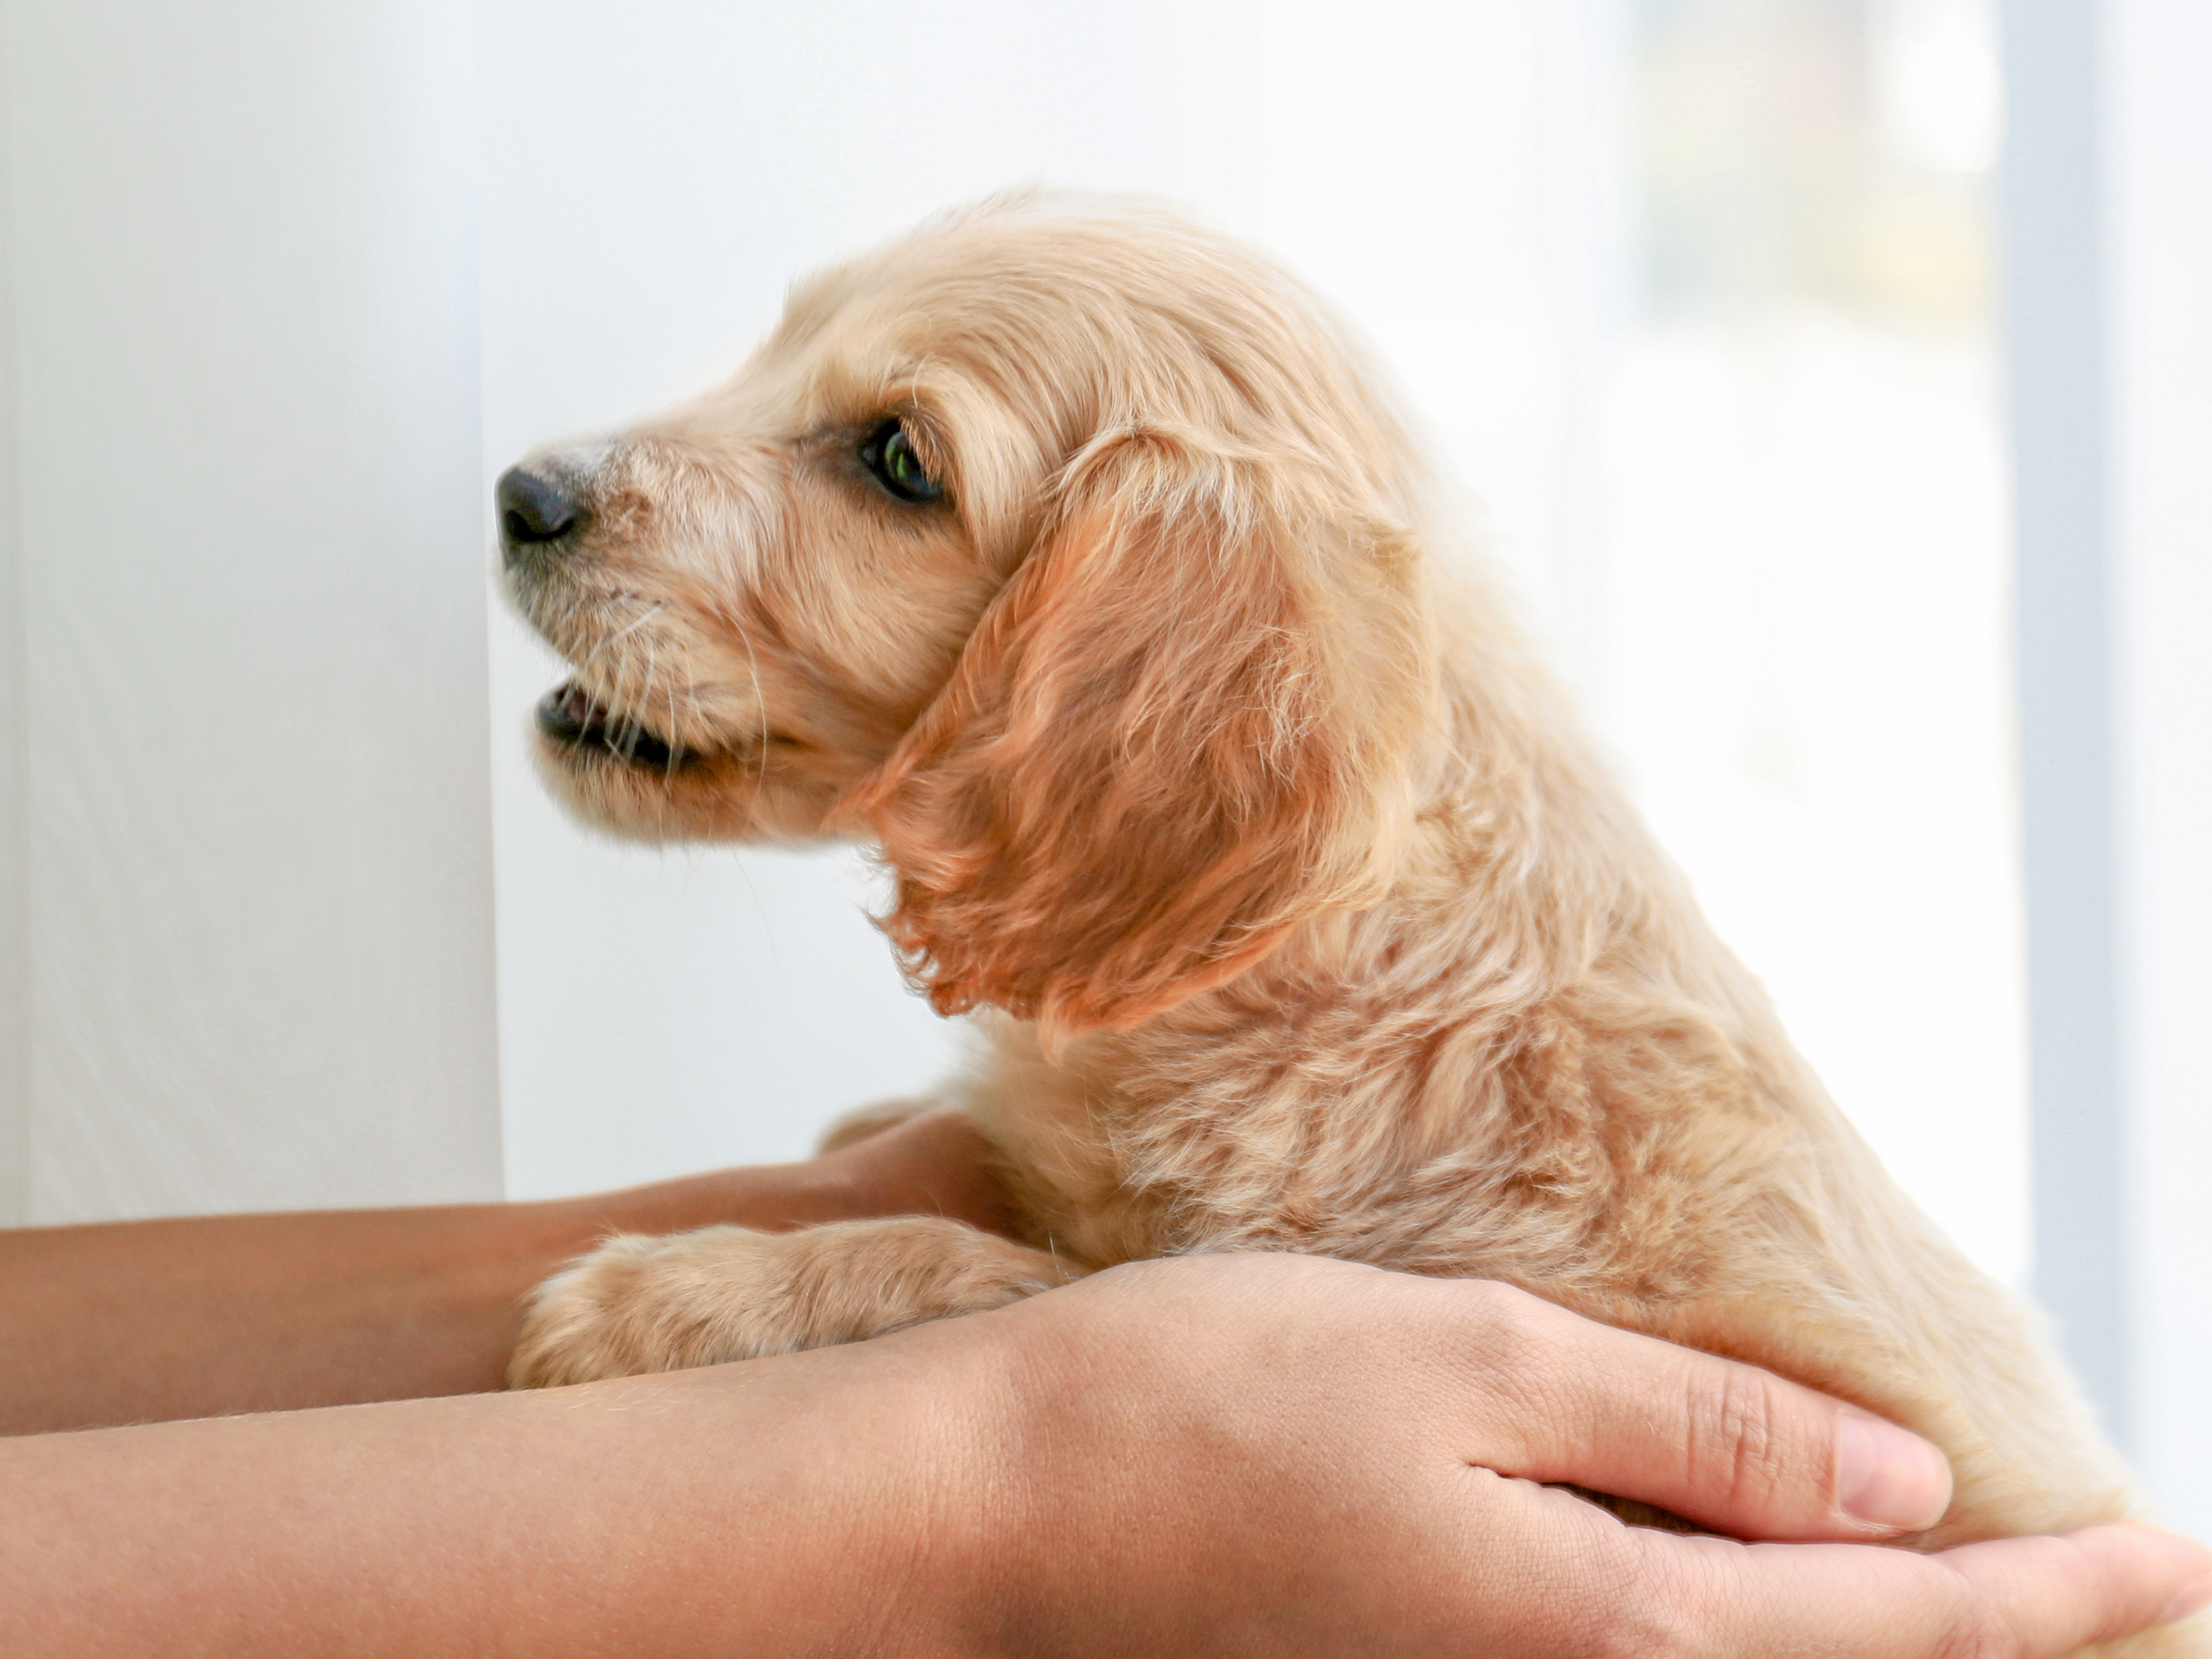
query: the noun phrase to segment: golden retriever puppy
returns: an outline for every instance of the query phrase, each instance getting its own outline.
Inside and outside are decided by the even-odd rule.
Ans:
[[[1894,1187],[1791,1048],[1759,987],[1714,938],[1465,549],[1376,374],[1328,313],[1291,278],[1232,240],[1146,208],[1022,198],[957,214],[799,287],[781,324],[732,383],[629,432],[533,455],[501,483],[512,597],[575,671],[539,708],[540,760],[555,791],[589,823],[644,840],[868,837],[896,878],[887,928],[912,979],[945,1014],[975,1009],[988,1054],[946,1091],[998,1147],[1030,1223],[1026,1246],[935,1217],[613,1240],[540,1290],[512,1368],[517,1384],[544,1385],[840,1343],[1006,1302],[1107,1264],[1178,1251],[1271,1249],[1514,1283],[1593,1317],[1755,1363],[1894,1418],[1942,1445],[1956,1468],[1956,1504],[1925,1547],[2135,1514],[2132,1492],[2025,1308],[1970,1266]]]

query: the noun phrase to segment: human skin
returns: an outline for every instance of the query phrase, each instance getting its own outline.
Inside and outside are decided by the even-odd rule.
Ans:
[[[434,1400],[18,1438],[0,1443],[0,1650],[13,1656],[1190,1656],[1751,1654],[2044,1656],[2136,1628],[2212,1592],[2212,1553],[2173,1535],[2130,1527],[1973,1545],[1931,1558],[1856,1543],[1936,1516],[1948,1475],[1924,1443],[1763,1372],[1597,1325],[1495,1284],[1415,1279],[1322,1259],[1242,1255],[1133,1264],[1009,1308],[844,1347],[537,1393]],[[1644,1498],[1736,1535],[1812,1541],[1749,1545],[1634,1529],[1542,1482],[1569,1481]]]
[[[981,1139],[957,1113],[931,1113],[826,1156],[795,1164],[723,1171],[618,1192],[556,1201],[185,1218],[0,1232],[0,1435],[500,1389],[527,1293],[551,1271],[617,1232],[665,1233],[725,1222],[769,1231],[859,1217],[941,1213],[988,1228],[1006,1221],[1005,1201]]]

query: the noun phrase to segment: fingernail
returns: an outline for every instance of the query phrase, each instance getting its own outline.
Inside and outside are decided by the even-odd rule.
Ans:
[[[2198,1578],[2181,1592],[2166,1608],[2156,1622],[2162,1625],[2176,1622],[2198,1611],[2212,1601],[2212,1573]]]
[[[1837,1489],[1838,1504],[1846,1513],[1864,1523],[1901,1531],[1917,1531],[1935,1525],[1948,1506],[1953,1485],[1948,1462],[1932,1444],[1881,1419],[1848,1408],[1839,1413],[1837,1424]]]

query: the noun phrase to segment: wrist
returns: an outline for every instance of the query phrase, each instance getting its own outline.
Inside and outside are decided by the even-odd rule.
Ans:
[[[842,1218],[848,1212],[848,1181],[817,1158],[774,1165],[733,1168],[612,1191],[544,1202],[530,1206],[542,1211],[545,1227],[571,1242],[569,1254],[577,1254],[616,1234],[665,1235],[722,1224],[774,1232]]]
[[[1017,1206],[1001,1179],[992,1147],[961,1113],[940,1109],[925,1114],[824,1155],[782,1164],[726,1170],[607,1193],[515,1206],[514,1236],[550,1241],[556,1261],[580,1254],[614,1233],[666,1234],[724,1224],[774,1232],[839,1220],[915,1214],[944,1216],[1018,1237],[1023,1227]]]
[[[849,1553],[842,1592],[860,1612],[838,1652],[881,1653],[888,1659],[988,1659],[1004,1650],[1036,1565],[1027,1555],[1048,1531],[1028,1498],[1031,1486],[1024,1454],[1024,1377],[1035,1373],[1016,1332],[998,1315],[982,1314],[933,1325],[837,1352],[853,1359],[836,1407],[843,1422],[836,1440],[852,1455],[849,1476],[869,1488],[868,1529]]]
[[[846,1214],[854,1217],[919,1214],[943,1216],[1019,1239],[1026,1231],[1025,1219],[1006,1182],[1000,1154],[964,1112],[951,1107],[922,1112],[813,1160],[817,1179],[834,1187]]]

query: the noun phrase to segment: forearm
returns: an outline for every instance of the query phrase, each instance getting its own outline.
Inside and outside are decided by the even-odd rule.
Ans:
[[[371,1659],[450,1653],[568,1656],[850,1655],[875,1651],[884,1623],[920,1640],[916,1547],[933,1506],[919,1486],[926,1472],[958,1460],[961,1414],[947,1411],[941,1366],[930,1389],[866,1349],[847,1349],[539,1394],[447,1399],[26,1438],[0,1443],[0,1650],[21,1659],[101,1652],[173,1659],[318,1654]]]
[[[911,1155],[897,1159],[860,1147],[806,1163],[725,1171],[611,1194],[552,1202],[193,1218],[0,1232],[0,1433],[13,1434],[241,1412],[283,1410],[498,1389],[517,1331],[523,1297],[549,1273],[612,1231],[668,1232],[720,1222],[774,1229],[866,1214],[939,1212],[984,1218],[994,1189],[955,1124],[904,1133]]]
[[[2212,1556],[2183,1539],[2135,1527],[1972,1545],[1936,1558],[1834,1540],[1896,1536],[1941,1512],[1950,1488],[1940,1454],[1910,1435],[1776,1377],[1586,1321],[1494,1284],[1404,1279],[1334,1262],[1229,1255],[1121,1267],[1001,1310],[817,1352],[562,1389],[39,1437],[0,1443],[0,1652],[16,1659],[125,1652],[149,1659],[413,1659],[440,1654],[967,1659],[1030,1653],[1320,1659],[1385,1652],[1525,1659],[1567,1652],[1820,1653],[1874,1659],[1991,1650],[2042,1659],[2123,1635],[2212,1600]],[[1632,1496],[1716,1528],[1700,1540],[1619,1526],[1555,1484]],[[1728,1536],[1808,1540],[1745,1547]]]
[[[39,1230],[0,1236],[0,1431],[17,1433],[466,1391],[494,1387],[532,1275],[589,1243],[549,1206],[472,1206],[413,1210],[207,1218]]]

